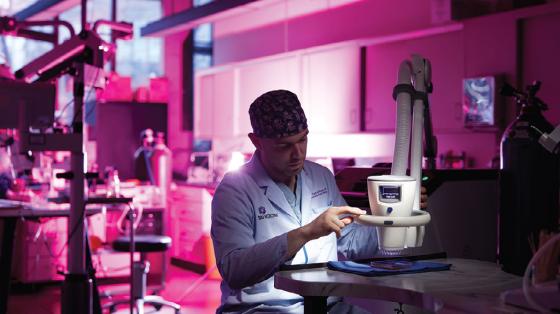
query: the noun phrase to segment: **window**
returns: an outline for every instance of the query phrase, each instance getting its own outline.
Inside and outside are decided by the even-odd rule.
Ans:
[[[128,21],[134,23],[134,38],[129,41],[119,41],[118,45],[116,59],[117,71],[119,74],[132,77],[132,83],[133,87],[143,85],[147,85],[150,77],[159,76],[163,76],[163,40],[160,38],[144,37],[140,37],[140,29],[150,22],[161,19],[163,12],[160,1],[146,0],[119,0],[118,5],[118,9],[117,20]]]
[[[121,76],[131,76],[133,88],[148,84],[150,77],[163,75],[162,57],[163,43],[161,39],[140,37],[140,28],[152,21],[162,18],[162,9],[160,1],[148,0],[119,0],[117,10],[117,20],[132,22],[134,26],[134,39],[127,41],[117,40],[116,69]],[[31,61],[52,49],[53,45],[45,42],[9,36],[0,36],[0,63],[8,64],[13,72],[18,70]],[[72,79],[67,76],[62,76],[58,83],[58,108],[57,117],[63,122],[69,123],[73,119],[72,92]],[[111,0],[89,0],[87,10],[88,23],[92,23],[98,19],[111,20]],[[0,13],[10,15],[24,9],[38,0],[0,0]],[[77,5],[60,14],[59,18],[72,24],[77,34],[81,29],[81,6]],[[109,28],[102,26],[98,30],[103,40],[110,41],[110,32]],[[67,40],[70,36],[66,28],[60,27],[59,42]],[[95,97],[93,90],[87,90],[85,102],[94,101]],[[33,30],[51,33],[53,27],[40,27]]]
[[[161,2],[152,0],[118,0],[117,20],[132,22],[134,26],[134,39],[127,41],[118,40],[116,57],[117,71],[120,75],[132,77],[132,87],[147,85],[150,77],[155,76],[161,76],[163,72],[162,59],[163,43],[161,39],[140,37],[140,28],[152,21],[160,19],[162,15]],[[5,63],[9,64],[14,72],[37,57],[52,49],[52,44],[31,40],[7,36],[2,36],[3,48],[0,52]],[[111,15],[111,1],[105,0],[89,0],[87,16],[90,23],[99,19],[109,20]],[[77,33],[81,30],[80,20],[81,12],[81,6],[76,6],[60,14],[60,19],[70,22]],[[38,0],[16,1],[11,0],[10,13],[15,13]],[[110,31],[102,26],[99,30],[104,40],[110,41]],[[60,41],[66,40],[69,36],[68,32],[61,28]],[[45,27],[36,30],[51,31],[52,27]],[[0,11],[3,3],[10,0],[0,0]]]
[[[195,71],[199,69],[207,68],[213,65],[213,25],[210,23],[206,23],[198,26],[193,29],[193,41],[194,46],[193,51],[193,65]],[[212,2],[212,0],[193,0],[193,7],[201,6]]]

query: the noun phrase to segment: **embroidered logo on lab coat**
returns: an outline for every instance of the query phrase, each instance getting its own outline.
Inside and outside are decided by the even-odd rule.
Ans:
[[[326,187],[324,188],[313,192],[311,198],[315,198],[324,194],[327,194],[328,191]]]
[[[272,218],[274,218],[278,216],[278,214],[274,213],[268,214],[266,213],[266,209],[264,206],[260,206],[258,209],[259,215],[257,215],[257,218],[260,220]]]

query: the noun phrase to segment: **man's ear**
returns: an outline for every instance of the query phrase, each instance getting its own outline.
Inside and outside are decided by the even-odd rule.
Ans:
[[[261,143],[259,137],[258,137],[253,133],[249,133],[248,136],[252,143],[258,151],[259,150],[261,149]]]

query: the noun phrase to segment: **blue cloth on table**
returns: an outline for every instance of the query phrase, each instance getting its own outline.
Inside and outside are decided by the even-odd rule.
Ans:
[[[370,263],[364,264],[351,261],[331,261],[327,263],[329,269],[352,273],[367,276],[381,276],[401,274],[427,272],[449,270],[452,264],[440,263],[436,262],[416,261],[388,260],[390,261],[383,261],[373,262],[374,266],[370,265]]]

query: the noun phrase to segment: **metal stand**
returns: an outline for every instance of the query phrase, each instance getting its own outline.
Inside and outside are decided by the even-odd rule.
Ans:
[[[140,246],[140,261],[134,261],[134,253],[136,252],[135,231],[136,227],[135,224],[140,221],[141,209],[137,212],[133,206],[129,203],[129,209],[126,213],[129,223],[129,241],[128,248],[130,259],[131,270],[130,275],[130,287],[129,300],[120,300],[106,304],[102,307],[109,309],[109,313],[114,313],[119,305],[129,303],[130,314],[134,314],[135,307],[137,314],[144,314],[144,304],[149,304],[155,307],[157,312],[163,306],[168,306],[173,308],[176,314],[180,314],[180,306],[173,302],[168,301],[157,295],[147,296],[147,275],[149,271],[150,263],[146,259],[146,252],[143,252]]]
[[[91,249],[88,241],[86,241],[86,269],[88,276],[91,280],[92,284],[92,306],[93,314],[102,314],[102,311],[100,299],[97,282],[95,275],[96,271],[92,263]]]
[[[130,263],[131,267],[130,280],[130,304],[129,302],[130,310],[130,314],[134,314],[135,298],[135,278],[136,272],[134,268],[135,264],[134,263],[134,257],[135,247],[134,236],[135,230],[134,221],[135,223],[134,207],[130,204],[128,215],[129,213],[129,221],[130,229],[129,233],[130,239]],[[146,269],[142,269],[142,273],[143,271]]]
[[[4,218],[3,231],[1,253],[2,255],[0,261],[0,314],[4,314],[7,313],[8,297],[10,290],[10,274],[12,261],[13,243],[13,237],[14,237],[17,220],[16,218]]]
[[[398,302],[399,307],[394,309],[394,312],[397,314],[403,314],[405,313],[403,309],[403,304],[399,302],[399,304]]]
[[[146,295],[147,291],[147,275],[149,271],[149,262],[145,261],[145,257],[141,257],[141,261],[134,262],[132,269],[132,273],[134,278],[134,283],[131,289],[131,296],[130,300],[122,300],[112,303],[108,306],[109,310],[109,313],[114,313],[118,305],[128,303],[134,304],[134,306],[130,308],[132,313],[135,306],[136,308],[137,314],[144,314],[144,304],[149,304],[155,307],[157,312],[163,306],[168,306],[174,309],[175,314],[180,314],[180,306],[173,302],[168,301],[157,295]]]
[[[307,314],[323,313],[327,313],[327,297],[325,296],[304,296],[304,313]]]
[[[68,222],[68,242],[69,242],[67,259],[68,261],[68,272],[65,276],[61,297],[62,297],[62,314],[71,314],[76,313],[91,314],[93,309],[92,304],[92,281],[86,272],[85,258],[86,236],[84,228],[85,196],[84,190],[85,186],[84,151],[84,130],[83,126],[84,108],[85,80],[85,66],[83,62],[75,63],[76,75],[74,82],[74,110],[73,133],[82,135],[81,150],[71,151],[71,168],[72,176],[70,188],[70,216]],[[87,0],[81,0],[81,21],[82,31],[87,30]]]
[[[84,191],[85,185],[84,181],[85,179],[83,137],[84,93],[85,89],[84,84],[85,79],[84,75],[85,67],[83,63],[75,63],[76,74],[74,85],[74,109],[73,134],[82,134],[82,145],[81,149],[71,152],[71,173],[70,196],[70,214],[68,222],[68,272],[65,276],[62,292],[62,314],[68,314],[79,313],[88,314],[92,314],[92,282],[86,271],[85,259],[86,237],[84,227],[85,195]]]

